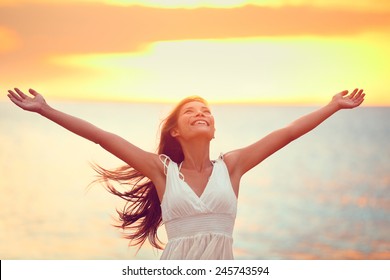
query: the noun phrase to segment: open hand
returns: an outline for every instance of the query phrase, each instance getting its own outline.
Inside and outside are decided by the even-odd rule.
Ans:
[[[29,92],[33,97],[28,96],[22,92],[22,91],[15,87],[14,91],[10,90],[8,92],[10,93],[7,95],[11,101],[19,107],[25,110],[33,112],[40,112],[40,111],[45,104],[46,106],[46,102],[42,95],[41,95],[34,90],[30,88]]]
[[[359,106],[364,100],[365,94],[361,88],[360,90],[356,88],[348,95],[348,90],[343,91],[337,94],[333,97],[332,102],[336,103],[340,109],[351,109]]]

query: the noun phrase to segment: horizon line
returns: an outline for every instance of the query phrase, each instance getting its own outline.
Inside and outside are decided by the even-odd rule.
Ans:
[[[149,104],[174,105],[180,102],[183,98],[178,99],[174,101],[172,100],[153,100],[131,99],[124,100],[112,99],[100,99],[78,98],[74,98],[54,97],[45,98],[49,99],[48,103],[54,102],[75,103],[113,103],[117,104],[121,103],[126,104]],[[301,107],[320,106],[324,106],[329,102],[306,102],[290,101],[282,102],[254,100],[238,101],[214,101],[205,99],[212,106],[217,105],[227,105],[248,106],[252,105],[261,106],[269,106],[292,107]],[[390,107],[390,103],[388,104],[382,104],[372,103],[364,104],[360,107]],[[0,102],[6,103],[10,102],[7,97],[0,97]]]

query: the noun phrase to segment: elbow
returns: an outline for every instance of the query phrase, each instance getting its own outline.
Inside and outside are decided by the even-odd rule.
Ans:
[[[97,137],[95,138],[91,141],[103,148],[106,149],[108,143],[106,143],[108,142],[104,140],[106,139]]]
[[[101,146],[102,146],[102,142],[101,138],[102,140],[101,136],[100,138],[98,134],[93,134],[95,135],[90,135],[92,136],[88,137],[88,141],[89,140],[95,144],[97,144]]]
[[[99,132],[92,135],[89,139],[91,141],[100,146],[104,148],[107,144],[107,132],[103,131],[99,131]]]

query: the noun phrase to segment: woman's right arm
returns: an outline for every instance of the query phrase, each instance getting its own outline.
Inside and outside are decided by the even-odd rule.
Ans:
[[[38,113],[43,116],[70,131],[99,145],[108,151],[151,179],[151,180],[159,178],[163,173],[163,169],[157,154],[146,152],[117,135],[101,129],[88,122],[55,109],[48,105],[42,95],[31,89],[29,91],[33,97],[28,96],[15,87],[15,91],[9,90],[8,96],[13,103],[24,110]]]

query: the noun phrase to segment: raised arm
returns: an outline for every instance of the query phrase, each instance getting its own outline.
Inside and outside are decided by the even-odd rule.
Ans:
[[[134,168],[153,180],[160,175],[163,171],[157,155],[143,150],[130,143],[121,137],[109,132],[103,130],[86,121],[57,110],[48,105],[42,95],[31,89],[29,91],[32,97],[28,96],[15,87],[15,91],[9,90],[8,96],[13,103],[24,110],[38,113],[43,116],[70,131],[99,145]]]
[[[351,109],[360,105],[364,100],[364,95],[363,90],[355,89],[349,96],[347,90],[339,93],[334,96],[329,104],[296,120],[290,124],[269,134],[257,142],[251,145],[241,149],[233,151],[226,155],[227,161],[229,162],[230,170],[235,178],[239,180],[240,177],[268,157],[294,140],[302,136],[316,127],[340,109]]]

